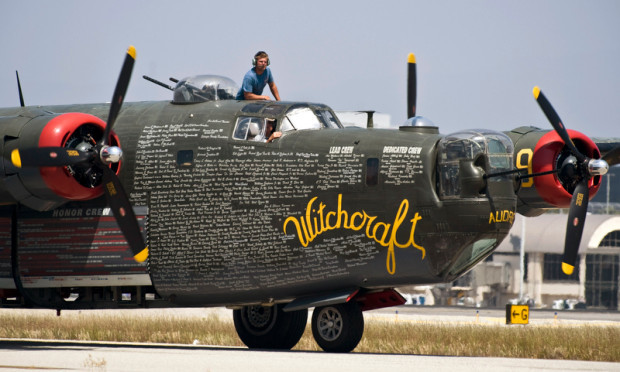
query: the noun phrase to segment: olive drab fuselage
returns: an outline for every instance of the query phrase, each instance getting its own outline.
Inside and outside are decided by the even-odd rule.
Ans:
[[[158,295],[175,303],[190,305],[240,304],[288,300],[335,289],[352,288],[390,288],[403,285],[448,282],[458,278],[491,253],[509,231],[518,208],[513,177],[484,180],[482,176],[494,167],[512,168],[512,142],[500,133],[464,132],[452,137],[440,135],[438,131],[407,127],[398,130],[343,128],[330,108],[321,104],[282,102],[214,101],[191,104],[164,102],[125,103],[113,129],[125,154],[117,173],[129,195],[149,247],[149,261],[142,264],[131,262],[118,246],[114,257],[97,257],[95,252],[109,243],[99,224],[114,225],[101,198],[81,201],[64,200],[45,189],[50,181],[36,169],[13,169],[5,158],[5,181],[0,188],[7,223],[29,227],[38,219],[61,224],[92,219],[98,220],[80,246],[61,247],[50,239],[39,242],[53,252],[50,268],[29,268],[26,258],[37,259],[39,252],[20,248],[32,246],[32,235],[13,236],[20,265],[21,289],[55,286],[104,285],[120,282],[128,285],[153,286]],[[3,152],[39,141],[34,134],[46,125],[48,115],[78,112],[106,119],[108,104],[0,109],[5,138]],[[274,120],[283,137],[269,143],[251,139],[252,125]],[[5,284],[15,280],[8,269],[3,272]],[[11,251],[10,238],[2,249]],[[13,205],[19,202],[22,206],[15,212]],[[74,238],[75,231],[63,233]],[[64,234],[50,229],[49,234]]]

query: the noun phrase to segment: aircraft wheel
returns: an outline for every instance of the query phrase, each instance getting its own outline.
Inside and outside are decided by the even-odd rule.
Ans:
[[[303,334],[307,321],[307,309],[289,312],[284,312],[279,304],[272,306],[244,306],[242,309],[233,311],[233,317],[236,331],[244,344],[250,348],[279,349],[290,349],[295,346]]]
[[[324,351],[331,352],[348,352],[354,349],[358,344],[361,339],[364,328],[364,321],[362,312],[359,306],[356,302],[315,308],[312,317],[312,331],[314,338],[317,343]]]

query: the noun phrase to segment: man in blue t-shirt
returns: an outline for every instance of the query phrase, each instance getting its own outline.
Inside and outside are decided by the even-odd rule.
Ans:
[[[263,95],[262,94],[265,85],[269,85],[270,90],[277,101],[280,100],[279,92],[273,78],[271,71],[267,66],[270,64],[268,55],[263,51],[259,51],[254,57],[252,64],[255,66],[245,74],[242,85],[236,97],[237,100],[270,100],[269,96]]]

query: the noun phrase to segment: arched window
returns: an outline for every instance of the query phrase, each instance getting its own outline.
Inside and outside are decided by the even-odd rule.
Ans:
[[[615,230],[608,233],[601,241],[599,245],[599,247],[620,247],[620,232],[619,230]]]

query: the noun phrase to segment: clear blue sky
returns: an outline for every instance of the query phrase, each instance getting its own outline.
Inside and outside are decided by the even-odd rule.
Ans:
[[[620,0],[428,1],[268,1],[68,1],[3,1],[0,28],[0,107],[19,105],[14,70],[19,70],[27,105],[109,102],[128,44],[137,47],[137,61],[126,101],[169,100],[172,93],[141,78],[145,74],[164,81],[171,76],[179,78],[199,74],[217,74],[230,77],[239,84],[256,50],[265,50],[271,55],[272,68],[282,99],[324,102],[336,110],[373,110],[391,115],[393,124],[401,124],[406,118],[406,60],[408,52],[416,53],[418,65],[418,113],[434,121],[445,134],[463,129],[482,128],[508,130],[521,125],[549,126],[532,95],[532,88],[538,84],[558,111],[566,126],[596,137],[620,137],[620,39]]]

